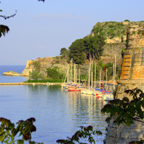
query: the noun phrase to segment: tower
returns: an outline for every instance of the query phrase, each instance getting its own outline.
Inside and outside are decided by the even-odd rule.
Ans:
[[[127,37],[126,48],[124,54],[121,71],[120,80],[117,80],[118,85],[117,89],[116,98],[122,99],[125,96],[124,91],[128,89],[138,88],[144,91],[144,26],[142,25],[130,25],[127,30]]]

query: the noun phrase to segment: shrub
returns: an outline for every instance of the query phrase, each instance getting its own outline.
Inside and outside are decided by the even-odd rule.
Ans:
[[[127,19],[123,21],[127,22],[131,22]]]
[[[35,70],[36,71],[29,72],[29,78],[32,79],[37,80],[39,77],[39,72]]]
[[[55,68],[47,68],[47,77],[54,79],[63,79],[64,75],[65,74],[60,73],[58,67],[53,67]]]

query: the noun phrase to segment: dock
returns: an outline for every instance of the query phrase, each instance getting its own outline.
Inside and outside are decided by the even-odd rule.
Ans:
[[[19,82],[17,83],[0,83],[0,85],[61,85],[63,83],[48,83],[50,82],[44,83],[29,83]]]

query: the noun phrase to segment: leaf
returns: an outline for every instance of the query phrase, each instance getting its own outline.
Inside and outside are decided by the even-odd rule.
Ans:
[[[91,125],[87,127],[88,132],[89,131],[93,131],[93,127]]]
[[[17,140],[17,144],[24,144],[24,140]]]
[[[36,121],[36,119],[32,117],[26,120],[27,121],[32,123]]]
[[[129,101],[128,97],[125,97],[121,100],[125,102],[125,100],[128,104],[129,102]]]
[[[0,25],[0,38],[2,35],[6,36],[4,35],[10,31],[8,30],[10,30],[8,26],[2,25]]]
[[[102,135],[102,132],[100,131],[96,131],[97,136],[98,135]]]
[[[109,117],[107,117],[105,121],[108,123],[110,122],[111,118]]]

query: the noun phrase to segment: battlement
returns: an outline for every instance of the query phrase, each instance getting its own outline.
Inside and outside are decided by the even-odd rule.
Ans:
[[[124,80],[139,79],[144,79],[144,26],[134,25],[129,27],[127,32],[128,36],[127,38],[128,38],[127,42],[128,46],[125,53],[123,58],[121,74],[120,79]]]

